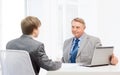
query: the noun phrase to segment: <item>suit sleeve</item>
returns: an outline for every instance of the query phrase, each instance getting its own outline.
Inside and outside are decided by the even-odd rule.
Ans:
[[[65,63],[64,56],[64,50],[66,46],[66,41],[65,39],[63,46],[63,52],[62,59],[61,59],[63,63]]]
[[[101,41],[98,37],[96,40],[96,47],[101,46],[102,46]]]
[[[38,49],[37,52],[37,58],[39,61],[38,60],[40,67],[41,67],[47,70],[56,70],[60,68],[62,64],[60,61],[56,61],[54,62],[50,59],[48,57],[45,52],[44,47],[44,46],[45,45],[41,44]]]

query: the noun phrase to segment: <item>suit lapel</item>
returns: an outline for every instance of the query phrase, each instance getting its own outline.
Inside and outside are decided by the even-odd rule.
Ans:
[[[73,37],[72,39],[71,37],[70,42],[68,45],[68,51],[67,49],[68,55],[68,60],[70,57],[70,53],[72,45]]]
[[[86,45],[87,41],[87,34],[84,33],[82,37],[82,39],[80,45],[79,44],[80,47],[78,51],[77,56],[78,56]]]

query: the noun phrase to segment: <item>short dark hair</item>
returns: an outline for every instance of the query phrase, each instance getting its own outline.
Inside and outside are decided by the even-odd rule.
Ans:
[[[35,29],[36,29],[41,26],[41,22],[40,21],[37,17],[32,16],[28,16],[21,21],[21,25],[22,33],[27,35],[32,34],[34,28]]]

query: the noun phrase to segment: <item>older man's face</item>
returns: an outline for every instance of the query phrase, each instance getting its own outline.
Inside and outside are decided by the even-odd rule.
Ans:
[[[72,23],[72,34],[77,38],[81,37],[81,36],[84,32],[85,27],[82,23],[74,21]]]

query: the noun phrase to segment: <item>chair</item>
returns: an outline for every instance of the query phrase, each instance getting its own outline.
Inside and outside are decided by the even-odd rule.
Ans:
[[[1,63],[2,75],[35,75],[32,65],[30,57],[28,52],[21,50],[0,50],[0,59]]]

